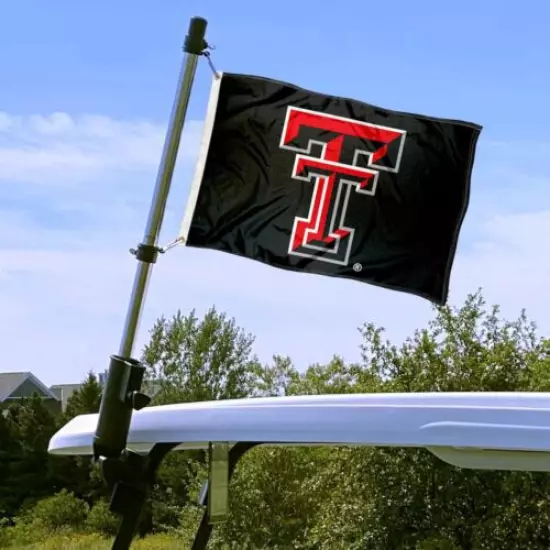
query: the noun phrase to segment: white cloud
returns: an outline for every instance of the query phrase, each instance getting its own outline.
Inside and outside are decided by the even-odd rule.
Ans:
[[[0,245],[0,330],[4,341],[2,370],[31,370],[48,384],[80,380],[88,369],[101,370],[107,366],[109,354],[117,351],[136,261],[126,251],[140,240],[165,131],[161,123],[118,121],[98,116],[71,117],[61,112],[49,116],[15,117],[0,112],[0,233],[4,237]],[[220,253],[183,248],[170,251],[154,268],[138,348],[145,342],[147,330],[159,314],[195,308],[202,313],[212,304],[236,317],[239,323],[257,335],[257,351],[266,361],[272,353],[289,353],[299,365],[326,360],[335,352],[351,359],[357,357],[359,338],[356,328],[366,320],[385,326],[390,336],[400,339],[430,319],[430,306],[421,299],[352,282],[290,273]],[[515,316],[523,306],[545,331],[550,329],[550,293],[546,290],[550,274],[550,211],[543,208],[550,198],[547,175],[534,170],[527,152],[522,165],[521,146],[514,145],[513,180],[495,176],[506,172],[510,156],[503,146],[486,147],[480,143],[472,201],[452,279],[451,300],[458,303],[482,285],[489,301],[501,304],[506,315]],[[176,234],[200,130],[200,122],[187,124],[163,236],[165,242]],[[524,174],[530,186],[518,201],[516,180]]]
[[[117,121],[105,116],[85,115],[74,118],[65,113],[54,113],[48,116],[38,116],[16,117],[0,112],[0,179],[14,184],[18,183],[42,185],[73,185],[92,181],[97,177],[123,172],[139,173],[157,166],[164,138],[165,126],[145,121]],[[196,133],[201,125],[192,120],[187,127],[188,131],[182,142],[183,160],[194,157],[197,146]]]

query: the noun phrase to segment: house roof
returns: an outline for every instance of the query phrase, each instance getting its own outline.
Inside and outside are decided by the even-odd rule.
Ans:
[[[58,400],[57,397],[35,376],[30,372],[13,372],[11,373],[0,373],[0,402],[1,402],[8,398],[27,380],[31,381],[42,394],[45,397]]]
[[[27,378],[30,373],[0,373],[0,402],[11,395]]]

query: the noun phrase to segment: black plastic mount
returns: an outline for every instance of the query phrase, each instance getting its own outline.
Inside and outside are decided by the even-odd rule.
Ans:
[[[153,485],[158,467],[164,458],[177,444],[156,444],[147,455],[141,455],[125,449],[119,458],[100,458],[100,464],[103,477],[112,491],[110,506],[111,511],[121,516],[121,522],[116,537],[112,546],[112,550],[125,550],[129,549],[138,526],[145,501]]]
[[[108,373],[109,383],[105,385],[97,429],[93,444],[94,457],[96,461],[100,456],[117,459],[125,449],[133,410],[139,410],[147,406],[151,400],[148,396],[141,392],[141,385],[146,368],[137,360],[116,355],[111,355]]]
[[[103,477],[112,490],[110,506],[111,511],[122,517],[118,532],[112,546],[112,550],[128,550],[136,532],[145,502],[153,485],[158,468],[168,453],[180,444],[176,443],[156,444],[147,455],[141,455],[125,449],[119,458],[101,458],[100,463]],[[208,495],[202,503],[205,507],[201,521],[192,546],[192,550],[206,550],[213,528],[209,520],[207,503]],[[229,456],[229,478],[230,480],[239,461],[245,453],[260,443],[240,442],[230,449]]]
[[[201,55],[208,46],[205,37],[207,25],[207,20],[200,17],[193,17],[190,21],[189,29],[184,42],[183,51],[188,54]]]

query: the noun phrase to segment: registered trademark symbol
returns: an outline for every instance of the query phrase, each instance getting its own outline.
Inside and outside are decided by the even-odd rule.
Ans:
[[[362,270],[362,265],[359,263],[355,263],[353,266],[353,270],[356,272],[361,272]]]

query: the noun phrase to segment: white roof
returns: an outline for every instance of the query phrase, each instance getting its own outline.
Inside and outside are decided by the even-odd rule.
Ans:
[[[127,447],[139,452],[147,452],[157,443],[180,443],[177,449],[204,448],[211,442],[261,442],[272,445],[353,445],[415,447],[426,448],[443,460],[455,465],[469,468],[550,471],[550,393],[411,393],[407,394],[365,394],[254,398],[148,407],[133,414]],[[98,414],[80,416],[72,420],[53,436],[49,445],[49,453],[61,455],[91,455]]]

